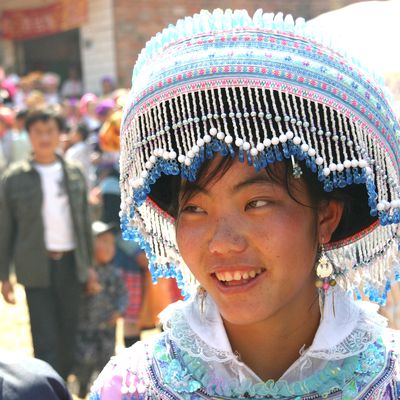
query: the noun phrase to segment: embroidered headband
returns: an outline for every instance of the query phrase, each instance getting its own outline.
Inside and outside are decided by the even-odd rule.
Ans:
[[[175,277],[184,294],[190,292],[194,281],[178,250],[175,238],[174,220],[162,202],[156,202],[151,195],[152,188],[162,175],[179,175],[189,180],[195,180],[197,171],[204,160],[211,159],[215,153],[234,156],[259,170],[276,161],[291,160],[295,177],[301,174],[298,161],[314,172],[327,192],[352,185],[363,185],[366,189],[365,200],[369,213],[359,231],[330,245],[328,255],[340,271],[339,283],[346,288],[357,290],[362,285],[370,299],[380,303],[385,302],[392,274],[400,277],[400,267],[397,260],[400,213],[399,128],[381,80],[343,52],[331,49],[325,39],[314,34],[302,18],[295,20],[289,15],[263,13],[260,9],[251,17],[243,10],[215,10],[212,14],[207,11],[179,20],[175,26],[171,25],[150,40],[140,54],[133,71],[132,88],[125,108],[121,133],[121,222],[124,238],[138,240],[149,258],[149,268],[155,281],[160,277]]]

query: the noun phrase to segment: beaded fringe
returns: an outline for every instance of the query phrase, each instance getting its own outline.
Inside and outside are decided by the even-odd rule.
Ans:
[[[290,93],[264,88],[239,87],[233,88],[217,88],[186,93],[163,101],[135,116],[121,138],[121,166],[122,227],[127,238],[138,240],[148,255],[152,274],[155,280],[159,277],[176,277],[180,287],[185,290],[195,283],[190,273],[180,257],[175,238],[174,220],[147,197],[151,190],[151,186],[162,174],[179,175],[191,181],[196,180],[196,172],[204,160],[211,159],[215,153],[235,157],[260,170],[274,162],[292,158],[302,162],[314,172],[327,192],[354,184],[365,184],[368,195],[368,202],[372,216],[378,215],[381,225],[364,237],[330,251],[330,256],[341,271],[343,286],[349,288],[363,283],[366,292],[376,301],[383,303],[386,297],[391,260],[384,261],[386,252],[395,257],[398,246],[397,227],[391,224],[400,222],[400,191],[396,167],[371,131],[360,119],[339,113],[326,104],[302,98]]]

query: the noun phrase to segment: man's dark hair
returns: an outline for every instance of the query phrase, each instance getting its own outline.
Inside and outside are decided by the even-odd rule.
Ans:
[[[19,110],[16,114],[16,119],[18,120],[22,119],[26,119],[27,115],[28,115],[29,111],[25,109],[21,110]]]
[[[47,122],[53,120],[55,121],[57,125],[60,132],[64,131],[64,127],[65,125],[63,117],[53,111],[45,109],[46,110],[35,110],[28,113],[26,119],[25,124],[25,128],[29,134],[30,127],[37,122],[41,121],[42,122]]]

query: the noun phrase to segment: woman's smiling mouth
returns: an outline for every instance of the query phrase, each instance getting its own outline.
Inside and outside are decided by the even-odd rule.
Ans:
[[[263,268],[256,268],[254,269],[240,270],[236,270],[232,269],[231,271],[219,271],[211,274],[213,278],[217,281],[218,286],[224,288],[238,288],[247,289],[250,284],[256,283],[258,277],[263,274],[266,270]]]

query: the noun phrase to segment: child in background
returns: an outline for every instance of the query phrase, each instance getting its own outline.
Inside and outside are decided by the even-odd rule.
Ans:
[[[76,363],[75,374],[80,383],[79,394],[81,398],[85,397],[89,389],[90,380],[94,372],[99,371],[115,352],[115,332],[117,319],[123,316],[126,309],[128,299],[126,289],[120,272],[111,262],[115,254],[114,226],[100,221],[95,221],[92,225],[92,231],[94,238],[94,247],[96,268],[99,286],[97,294],[85,296],[80,317],[77,340]]]

